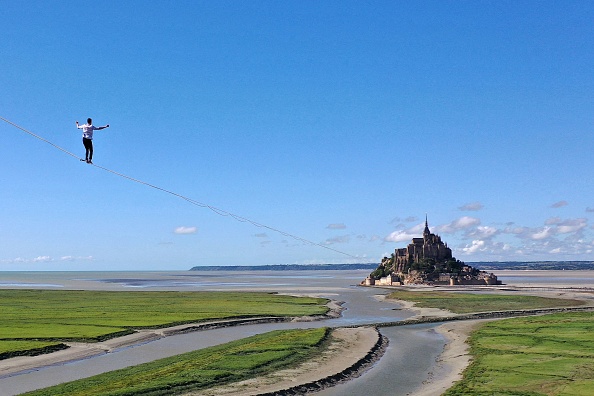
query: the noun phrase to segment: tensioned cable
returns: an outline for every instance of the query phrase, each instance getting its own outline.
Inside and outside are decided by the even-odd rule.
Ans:
[[[196,206],[208,209],[221,216],[230,217],[239,222],[248,223],[259,228],[263,228],[304,243],[320,247],[354,258],[358,257],[319,243],[314,242],[290,233],[281,230],[249,219],[227,211],[195,200],[177,193],[115,171],[93,163],[91,163],[94,167],[113,174],[139,184],[164,192],[182,199]],[[82,158],[71,152],[30,131],[0,116],[1,120],[30,135],[46,143],[68,155],[84,162]]]

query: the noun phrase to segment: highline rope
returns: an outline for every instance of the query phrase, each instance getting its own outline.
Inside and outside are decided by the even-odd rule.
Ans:
[[[314,242],[298,236],[264,224],[257,222],[236,214],[190,198],[183,195],[149,183],[129,176],[102,166],[91,163],[94,167],[136,183],[155,189],[182,199],[193,205],[203,208],[206,208],[219,215],[225,217],[230,217],[239,222],[251,224],[256,227],[266,229],[301,242],[311,245],[320,247],[353,258],[358,258],[358,257],[323,244]],[[5,122],[37,139],[42,141],[70,156],[84,162],[84,159],[69,151],[34,133],[0,116],[0,120]]]

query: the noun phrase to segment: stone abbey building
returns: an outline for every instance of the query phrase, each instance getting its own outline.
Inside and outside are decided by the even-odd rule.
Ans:
[[[422,238],[413,238],[411,243],[405,248],[398,248],[395,250],[393,267],[395,272],[405,272],[411,264],[421,262],[425,259],[433,259],[437,263],[441,263],[453,259],[452,252],[450,248],[442,241],[440,236],[431,233],[428,226],[428,221],[426,216],[425,226]]]
[[[441,239],[439,235],[431,233],[428,226],[427,216],[422,238],[413,238],[411,243],[406,248],[397,248],[390,257],[384,257],[378,268],[368,276],[361,284],[372,285],[443,284],[452,285],[496,285],[501,283],[494,274],[481,271],[458,260],[452,255],[452,251]]]

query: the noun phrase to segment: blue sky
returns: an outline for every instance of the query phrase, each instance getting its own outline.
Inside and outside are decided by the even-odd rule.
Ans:
[[[184,270],[196,265],[375,262],[421,233],[426,212],[431,226],[463,261],[524,260],[594,260],[594,3],[587,1],[287,1],[253,1],[162,1],[142,2],[4,1],[0,13],[0,116],[81,157],[85,154],[75,122],[92,117],[95,125],[111,124],[109,129],[95,132],[95,164],[316,243],[310,244],[240,221],[86,164],[4,122],[0,122],[0,270]]]

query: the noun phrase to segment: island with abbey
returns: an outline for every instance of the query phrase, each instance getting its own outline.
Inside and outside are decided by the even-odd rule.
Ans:
[[[362,283],[368,286],[377,285],[389,286],[418,284],[437,285],[497,285],[501,283],[494,274],[479,270],[453,257],[451,249],[442,241],[440,236],[430,232],[426,218],[423,238],[413,238],[411,243],[406,248],[397,248],[390,257],[384,257],[379,265]]]

